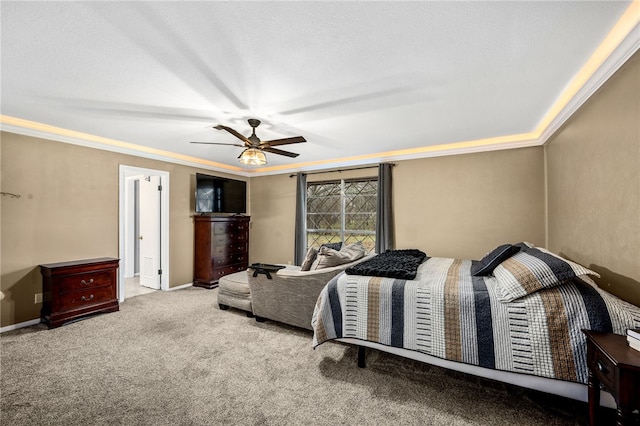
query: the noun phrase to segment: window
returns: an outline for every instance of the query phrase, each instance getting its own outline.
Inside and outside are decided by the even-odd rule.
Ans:
[[[376,231],[377,178],[368,178],[366,179],[357,179],[314,182],[307,184],[307,247],[320,247],[322,244],[341,241],[349,245],[361,240],[368,254],[375,251]]]

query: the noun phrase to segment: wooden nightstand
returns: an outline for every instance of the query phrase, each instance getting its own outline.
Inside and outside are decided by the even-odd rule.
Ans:
[[[640,352],[629,347],[625,336],[586,330],[582,330],[587,337],[587,364],[589,369],[588,382],[589,415],[591,426],[597,425],[597,411],[600,404],[600,385],[614,397],[617,405],[617,425],[630,425],[634,423],[634,410],[640,408]]]
[[[56,328],[67,322],[98,313],[114,312],[119,310],[119,303],[117,297],[117,272],[119,259],[109,258],[92,259],[40,265],[43,282],[43,306],[41,312],[42,320],[52,328]]]

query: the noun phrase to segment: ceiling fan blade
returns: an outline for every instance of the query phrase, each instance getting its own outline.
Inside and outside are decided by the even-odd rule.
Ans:
[[[246,137],[229,127],[221,125],[217,125],[213,127],[218,130],[225,130],[238,138],[243,141],[248,145],[246,146],[252,146],[252,144],[250,140]]]
[[[261,148],[263,151],[275,154],[277,154],[293,158],[297,157],[299,154],[274,148],[266,147]]]
[[[245,148],[246,147],[245,145],[237,144],[224,143],[206,142],[192,141],[189,143],[198,144],[205,144],[214,145],[233,146]]]
[[[294,137],[280,139],[267,141],[263,141],[260,146],[274,146],[290,144],[306,142],[305,138],[301,136],[298,136]]]

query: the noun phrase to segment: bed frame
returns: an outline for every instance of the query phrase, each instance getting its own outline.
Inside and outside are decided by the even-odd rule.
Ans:
[[[366,347],[425,363],[434,365],[452,370],[506,383],[534,390],[569,398],[580,401],[588,402],[588,386],[584,384],[506,371],[496,370],[435,357],[421,352],[383,345],[378,343],[349,338],[339,338],[335,341],[358,346],[358,367],[365,368]],[[612,408],[617,408],[614,398],[608,393],[601,390],[600,406]]]

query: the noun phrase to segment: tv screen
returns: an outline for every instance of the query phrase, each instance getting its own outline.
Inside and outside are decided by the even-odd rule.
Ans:
[[[224,178],[202,174],[196,174],[196,182],[195,209],[196,213],[246,213],[246,182],[232,179]]]

